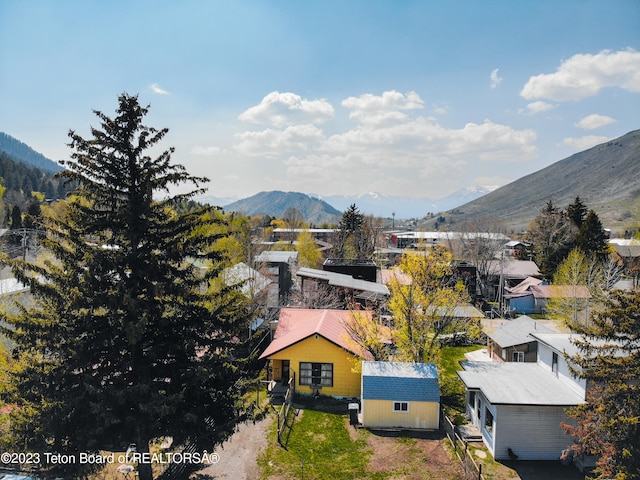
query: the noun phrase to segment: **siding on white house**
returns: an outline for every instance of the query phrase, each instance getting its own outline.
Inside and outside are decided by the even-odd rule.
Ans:
[[[580,395],[586,400],[587,383],[585,379],[577,377],[573,375],[565,358],[565,354],[564,350],[553,347],[539,340],[538,345],[538,365],[547,371],[553,372],[553,354],[555,353],[558,359],[556,376],[574,391]],[[543,338],[548,336],[539,335]],[[538,337],[538,335],[533,335],[534,337]],[[574,352],[569,352],[570,355]]]
[[[495,417],[496,433],[493,448],[493,455],[496,460],[509,460],[508,447],[522,460],[558,460],[563,450],[573,443],[573,437],[566,434],[560,426],[561,422],[570,423],[571,419],[567,416],[565,407],[539,406],[497,405]]]

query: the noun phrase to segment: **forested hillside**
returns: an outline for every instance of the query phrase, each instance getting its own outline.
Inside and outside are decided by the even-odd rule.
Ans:
[[[56,163],[17,139],[3,132],[0,132],[0,152],[3,152],[16,161],[37,168],[46,173],[55,173],[63,169]]]
[[[15,160],[5,152],[0,151],[0,228],[16,227],[22,227],[22,221],[18,222],[19,216],[26,211],[30,204],[38,204],[48,200],[64,198],[66,190],[61,179],[56,179],[52,173],[46,173],[39,169],[28,166]]]

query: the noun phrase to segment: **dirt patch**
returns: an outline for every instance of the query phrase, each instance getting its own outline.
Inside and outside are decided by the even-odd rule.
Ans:
[[[268,416],[260,421],[240,424],[236,433],[215,451],[219,456],[219,462],[208,466],[192,477],[203,480],[217,479],[240,480],[252,480],[260,478],[256,460],[258,455],[265,447],[267,441],[269,426],[273,420],[273,416]]]
[[[368,468],[372,473],[381,472],[388,472],[392,474],[394,480],[420,480],[424,479],[445,480],[457,480],[463,477],[463,471],[458,461],[453,459],[445,443],[447,438],[440,432],[357,430],[346,421],[346,425],[352,439],[356,439],[365,434],[367,443],[372,452]]]

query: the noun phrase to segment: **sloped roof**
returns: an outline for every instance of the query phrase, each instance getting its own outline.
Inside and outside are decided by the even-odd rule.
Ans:
[[[507,259],[503,260],[492,260],[489,264],[488,271],[490,275],[498,276],[502,273],[506,279],[517,279],[519,278],[524,279],[533,276],[539,276],[540,274],[538,267],[533,261],[525,260],[518,260]]]
[[[584,398],[565,383],[552,372],[543,368],[536,363],[516,362],[461,362],[464,370],[457,373],[467,388],[473,390],[480,390],[491,404],[554,406],[571,406],[584,403]]]
[[[545,344],[559,353],[571,357],[578,355],[583,355],[577,343],[586,342],[596,347],[604,347],[606,346],[610,348],[609,354],[613,356],[625,356],[629,353],[622,348],[625,342],[612,339],[590,338],[586,338],[580,335],[573,334],[553,333],[547,333],[535,332],[530,335],[540,342]]]
[[[0,295],[7,294],[23,292],[29,290],[29,287],[21,282],[14,278],[8,278],[0,280]]]
[[[529,287],[534,297],[546,299],[553,298],[585,298],[583,299],[591,298],[591,294],[589,292],[588,287],[580,285],[572,286],[574,285],[534,285]]]
[[[545,327],[535,320],[525,315],[512,320],[506,320],[494,331],[486,335],[502,348],[525,344],[536,341],[530,334],[534,332],[539,333],[555,333],[550,329]]]
[[[626,258],[635,258],[640,257],[640,241],[635,239],[610,239],[609,243],[616,251],[621,257]]]
[[[298,252],[294,251],[279,251],[267,250],[260,253],[255,259],[256,263],[266,262],[279,263],[290,263],[293,261],[297,260]]]
[[[302,277],[312,278],[324,281],[333,286],[347,288],[363,292],[371,292],[381,296],[386,296],[390,295],[389,289],[383,283],[372,282],[360,279],[356,279],[349,275],[322,270],[300,267],[295,275]]]
[[[407,274],[397,267],[387,269],[380,269],[380,277],[381,283],[386,285],[390,284],[394,280],[398,281],[401,285],[409,285],[413,282],[411,276]]]
[[[505,290],[513,294],[521,294],[523,293],[530,294],[530,287],[542,284],[543,280],[531,276],[524,279],[524,280],[514,287],[505,287]]]
[[[362,380],[363,384],[362,395],[363,400],[386,400],[439,402],[440,397],[437,370],[435,364],[396,362],[364,361],[362,365]]]
[[[303,340],[317,334],[338,346],[356,355],[369,360],[373,359],[370,353],[358,348],[354,343],[349,341],[348,333],[345,328],[345,322],[349,321],[354,312],[346,310],[282,308],[280,312],[278,323],[272,342],[259,358],[266,358]],[[371,317],[371,311],[357,311],[357,313]]]
[[[264,288],[272,282],[272,280],[262,274],[244,263],[240,262],[232,267],[226,268],[223,272],[222,276],[226,284],[230,286],[238,285],[241,292],[247,296],[261,292]]]

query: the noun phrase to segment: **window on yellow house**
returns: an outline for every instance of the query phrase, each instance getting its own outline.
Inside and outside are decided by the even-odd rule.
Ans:
[[[300,362],[300,372],[299,385],[317,386],[326,386],[330,387],[333,386],[333,364],[329,363],[322,363]]]

